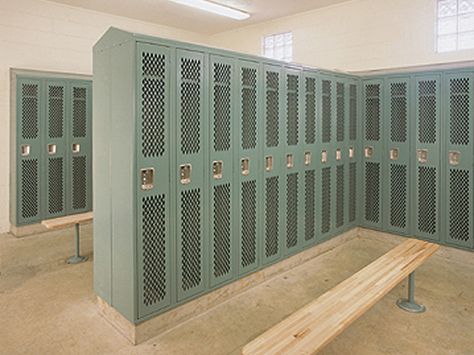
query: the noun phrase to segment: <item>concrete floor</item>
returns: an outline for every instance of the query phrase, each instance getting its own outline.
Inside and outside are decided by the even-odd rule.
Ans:
[[[266,282],[163,334],[135,347],[130,344],[98,313],[92,288],[92,262],[76,265],[66,265],[63,260],[73,252],[72,229],[17,239],[8,235],[0,235],[0,354],[234,354],[238,354],[243,345],[273,325],[383,254],[404,239],[377,237],[358,237],[288,272]],[[417,270],[416,298],[428,307],[425,314],[411,314],[401,311],[395,304],[396,299],[406,294],[405,284],[401,284],[333,341],[322,354],[474,354],[474,338],[472,334],[474,327],[474,254],[466,252],[448,252],[446,247]],[[84,226],[83,231],[83,251],[91,256],[91,226]]]

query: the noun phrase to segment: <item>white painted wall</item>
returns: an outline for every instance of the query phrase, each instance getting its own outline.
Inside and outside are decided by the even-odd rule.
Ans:
[[[391,68],[395,67],[441,63],[466,60],[473,60],[474,50],[445,53],[435,53],[436,0],[354,0],[337,5],[287,17],[233,31],[218,34],[210,37],[209,43],[215,46],[253,54],[261,55],[261,38],[265,35],[293,30],[293,56],[295,62],[327,69],[335,69],[351,71]]]
[[[9,68],[17,68],[76,73],[83,74],[92,74],[92,46],[109,27],[113,26],[136,32],[193,42],[204,42],[206,38],[196,34],[172,28],[67,6],[40,0],[0,0],[0,233],[8,231],[10,226],[9,219],[9,161],[10,79]]]

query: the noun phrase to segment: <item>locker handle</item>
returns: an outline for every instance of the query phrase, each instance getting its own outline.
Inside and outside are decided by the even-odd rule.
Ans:
[[[250,171],[249,172],[249,167],[250,161],[249,163],[249,158],[242,158],[241,161],[241,171],[242,175],[246,176],[249,175]]]
[[[417,154],[418,162],[422,164],[426,163],[428,158],[428,153],[427,149],[417,149]]]
[[[398,160],[399,156],[399,152],[398,148],[394,148],[390,149],[390,160],[394,161]]]
[[[293,168],[294,164],[294,161],[293,154],[287,154],[286,159],[286,165],[288,169],[289,169]]]
[[[449,155],[448,156],[449,160],[449,164],[452,166],[456,166],[459,165],[460,161],[461,153],[458,151],[449,151]]]
[[[181,184],[186,185],[190,183],[191,183],[191,179],[192,165],[190,164],[184,164],[180,165],[180,180]]]
[[[354,152],[355,152],[353,147],[349,147],[349,158],[352,159],[354,158]]]
[[[327,161],[327,152],[326,150],[322,150],[321,157],[321,161],[322,163],[326,163]]]
[[[304,162],[305,166],[309,166],[311,163],[311,152],[305,152],[304,158]]]
[[[50,155],[55,155],[57,151],[56,146],[56,144],[48,144],[47,148],[49,156]]]
[[[222,179],[223,173],[222,174],[223,168],[223,161],[221,160],[217,161],[214,161],[213,164],[213,178],[217,180]]]
[[[30,154],[30,145],[26,144],[22,145],[21,146],[21,155],[25,157],[25,156],[29,156]]]
[[[268,172],[272,171],[273,167],[273,157],[270,155],[265,157],[265,170]]]
[[[365,158],[372,158],[374,152],[374,148],[371,146],[366,146],[364,150],[364,154]]]
[[[73,143],[72,146],[72,153],[79,153],[80,151],[80,144],[76,143]]]
[[[340,161],[342,158],[342,154],[341,149],[337,149],[336,152],[336,161]]]
[[[155,169],[153,168],[144,168],[140,170],[141,189],[144,190],[150,190],[153,188],[154,184],[154,175]]]

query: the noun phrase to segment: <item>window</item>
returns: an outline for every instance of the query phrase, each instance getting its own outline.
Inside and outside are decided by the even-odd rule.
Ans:
[[[275,34],[264,37],[262,42],[262,52],[265,57],[279,60],[288,61],[292,61],[293,48],[292,47],[292,32],[287,32],[285,33]]]
[[[440,52],[454,51],[463,49],[474,48],[474,0],[437,0],[438,9],[437,14],[437,51]]]

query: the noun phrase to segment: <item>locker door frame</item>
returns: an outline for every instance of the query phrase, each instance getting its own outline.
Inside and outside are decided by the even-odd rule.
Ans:
[[[346,190],[345,205],[346,203],[345,211],[346,221],[344,230],[348,230],[358,225],[357,212],[358,195],[357,194],[358,186],[357,184],[359,180],[358,175],[359,166],[357,157],[360,152],[358,148],[359,129],[360,123],[359,106],[360,108],[359,97],[360,94],[357,80],[353,78],[346,79],[347,84],[346,93],[346,137],[345,141],[346,145],[345,150],[342,157],[347,156],[346,161]],[[355,139],[351,139],[351,87],[355,86],[355,94],[354,98],[355,108]],[[353,205],[354,211],[351,211],[351,177],[350,173],[351,163],[355,168],[354,185],[355,187],[353,192],[354,206]],[[354,220],[350,220],[351,213],[354,213]],[[349,156],[351,148],[353,153],[353,158]]]

